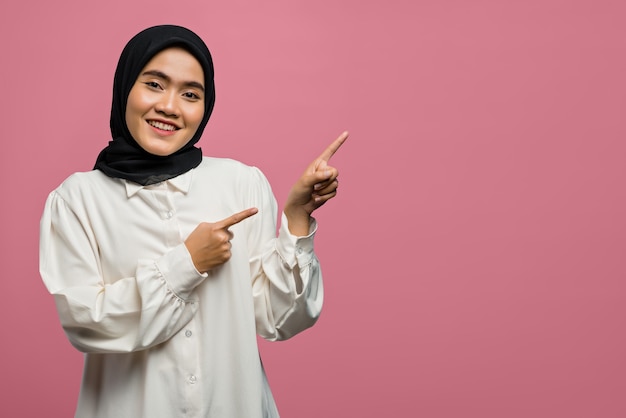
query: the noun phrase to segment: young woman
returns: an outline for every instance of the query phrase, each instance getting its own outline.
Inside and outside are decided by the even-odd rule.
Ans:
[[[345,132],[308,166],[287,196],[278,237],[276,233],[277,205],[267,180],[258,169],[232,160],[203,157],[200,149],[195,147],[212,112],[215,97],[212,58],[202,39],[183,27],[166,25],[149,28],[134,36],[123,50],[115,73],[110,124],[113,141],[99,154],[94,171],[73,174],[49,195],[41,222],[40,263],[42,279],[55,300],[63,328],[72,344],[85,354],[84,376],[75,417],[168,417],[207,417],[230,418],[278,417],[278,413],[259,358],[256,334],[270,340],[286,339],[313,325],[321,310],[323,295],[322,276],[312,247],[316,224],[310,214],[337,194],[338,172],[327,162],[348,136]]]

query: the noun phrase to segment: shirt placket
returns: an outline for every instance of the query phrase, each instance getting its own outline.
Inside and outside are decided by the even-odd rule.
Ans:
[[[183,330],[178,333],[176,342],[177,348],[181,355],[180,360],[181,368],[184,373],[180,376],[183,380],[181,383],[185,388],[187,402],[183,409],[184,411],[184,416],[192,417],[197,416],[198,411],[196,406],[201,402],[201,389],[200,372],[198,366],[198,347],[197,336],[195,328],[195,321],[192,319]],[[163,228],[166,245],[171,248],[183,242],[182,233],[178,220],[176,208],[174,204],[174,192],[166,182],[163,182],[154,189],[154,194],[157,210],[163,223]]]
[[[181,235],[180,226],[178,222],[177,214],[172,193],[165,181],[154,186],[150,191],[154,199],[155,205],[154,209],[156,210],[162,222],[162,228],[164,240],[167,248],[173,248],[182,242]]]

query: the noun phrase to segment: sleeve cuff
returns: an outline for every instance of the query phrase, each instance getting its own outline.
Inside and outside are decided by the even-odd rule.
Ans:
[[[304,266],[310,263],[314,256],[314,236],[317,230],[317,223],[315,219],[311,218],[308,235],[301,237],[296,237],[289,232],[288,224],[288,220],[284,212],[281,217],[281,224],[276,244],[278,253],[288,266],[293,269],[295,265]]]
[[[198,272],[194,265],[190,255],[184,243],[177,246],[162,257],[156,262],[156,266],[162,276],[170,289],[179,297],[184,300],[188,300],[192,292],[209,274]]]

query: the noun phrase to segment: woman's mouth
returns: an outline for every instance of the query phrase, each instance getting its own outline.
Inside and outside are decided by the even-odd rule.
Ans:
[[[148,120],[147,123],[151,126],[155,128],[160,130],[173,132],[179,129],[177,126],[170,124],[158,121],[152,120]]]

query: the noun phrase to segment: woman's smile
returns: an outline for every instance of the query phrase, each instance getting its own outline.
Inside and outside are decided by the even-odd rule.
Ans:
[[[157,132],[165,134],[170,134],[178,130],[179,128],[175,125],[171,123],[154,120],[148,120],[147,123],[157,131]]]

